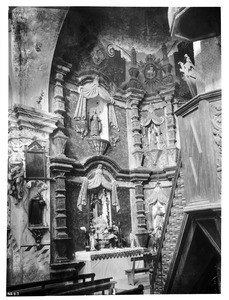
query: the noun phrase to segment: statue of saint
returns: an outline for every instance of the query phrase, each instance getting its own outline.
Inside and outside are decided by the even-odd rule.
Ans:
[[[158,201],[156,201],[154,205],[152,207],[152,217],[153,227],[155,234],[157,240],[158,238],[159,240],[160,236],[163,226],[164,219],[165,213],[165,204],[162,203]]]
[[[96,110],[90,119],[90,136],[95,137],[99,137],[102,130],[102,125],[101,121],[98,116]]]
[[[31,225],[35,225],[39,226],[43,225],[43,214],[44,208],[46,205],[45,201],[44,200],[40,194],[38,193],[35,197],[31,199],[29,210],[29,224]]]

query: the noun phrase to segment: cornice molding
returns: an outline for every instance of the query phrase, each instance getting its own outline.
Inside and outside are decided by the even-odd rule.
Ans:
[[[14,127],[17,123],[17,125],[20,129],[27,128],[41,132],[44,132],[50,134],[57,128],[56,124],[59,119],[59,118],[56,114],[47,112],[23,105],[15,105],[13,111],[11,114],[13,114],[12,118],[13,122],[12,124]]]
[[[212,203],[211,203],[208,201],[204,200],[204,201],[193,202],[189,204],[184,208],[184,212],[192,216],[197,216],[195,217],[202,215],[209,215],[211,211],[212,212],[220,212],[221,210],[221,202],[219,201]]]
[[[106,156],[102,155],[98,155],[96,156],[92,156],[88,158],[83,161],[76,161],[72,163],[73,168],[72,169],[71,176],[83,177],[87,175],[93,169],[97,168],[98,164],[102,164],[104,169],[105,169],[111,173],[115,180],[130,182],[141,181],[145,182],[152,181],[162,180],[165,181],[170,180],[174,177],[176,167],[172,168],[170,175],[166,170],[161,170],[156,173],[150,169],[144,168],[143,167],[132,169],[124,169],[120,167],[117,163],[110,158]]]
[[[183,117],[198,108],[200,102],[204,100],[210,102],[218,101],[221,100],[221,89],[217,89],[219,90],[216,90],[205,93],[200,94],[196,96],[175,111],[175,114],[178,116],[183,116]]]

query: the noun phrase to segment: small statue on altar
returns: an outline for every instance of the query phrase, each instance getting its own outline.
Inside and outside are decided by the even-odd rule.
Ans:
[[[109,228],[108,231],[109,235],[108,236],[110,248],[115,248],[117,247],[118,237],[114,232],[113,228]]]
[[[130,246],[131,248],[135,248],[136,237],[134,233],[132,231],[129,236],[130,240]]]
[[[90,119],[90,136],[93,137],[99,137],[102,130],[102,124],[100,119],[97,114],[96,109],[94,113]]]

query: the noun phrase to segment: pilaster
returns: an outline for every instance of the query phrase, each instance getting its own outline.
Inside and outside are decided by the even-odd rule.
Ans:
[[[143,154],[142,145],[142,136],[140,123],[139,110],[138,106],[139,104],[142,100],[144,95],[144,91],[136,89],[132,89],[130,88],[126,91],[131,93],[130,94],[128,98],[131,110],[131,117],[130,115],[131,121],[132,142],[132,154],[134,158],[135,163],[133,168],[137,168],[142,167]]]
[[[54,262],[58,263],[70,261],[68,254],[68,248],[70,239],[67,230],[67,224],[66,219],[67,221],[66,210],[66,188],[65,184],[66,178],[66,173],[69,173],[71,171],[74,160],[64,157],[59,156],[50,158],[50,168],[52,172],[53,178],[55,180],[54,187],[55,197],[53,207],[54,208],[53,215],[53,226],[52,228],[53,240],[55,244]]]
[[[176,165],[177,153],[178,150],[176,146],[176,121],[174,116],[173,107],[174,93],[172,92],[173,93],[166,94],[164,98],[166,103],[165,112],[166,119],[167,135],[167,155],[168,167],[171,167]]]
[[[136,209],[137,229],[136,235],[137,235],[140,246],[145,247],[146,247],[146,243],[148,236],[147,226],[146,221],[145,207],[144,188],[144,183],[148,180],[149,176],[149,172],[146,170],[141,169],[141,172],[138,168],[131,173],[131,181],[133,182],[134,186],[135,201]]]

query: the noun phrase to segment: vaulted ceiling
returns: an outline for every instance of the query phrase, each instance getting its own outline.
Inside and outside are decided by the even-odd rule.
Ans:
[[[94,47],[97,43],[101,43],[106,46],[112,44],[114,48],[121,51],[121,55],[128,60],[131,49],[134,47],[141,58],[141,55],[152,54],[156,53],[161,47],[163,43],[167,43],[168,49],[173,43],[170,36],[167,14],[168,7],[72,7],[69,10],[60,33],[56,49],[55,56],[61,57],[75,66],[80,59],[85,50],[92,51]]]

